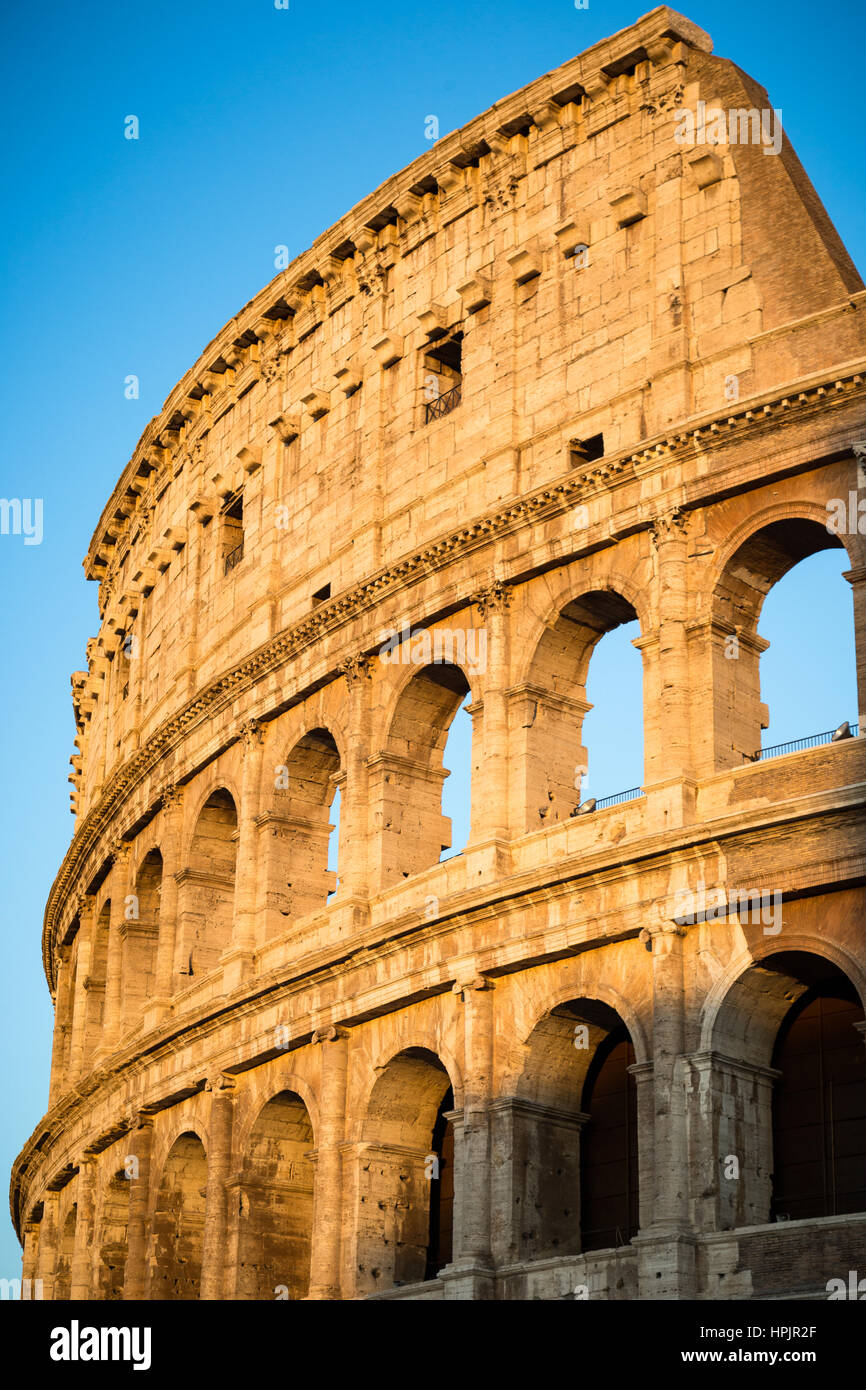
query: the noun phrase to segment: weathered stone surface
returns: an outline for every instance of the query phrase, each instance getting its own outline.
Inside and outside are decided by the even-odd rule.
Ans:
[[[78,730],[72,776],[75,835],[46,907],[43,959],[57,1009],[49,1111],[15,1164],[10,1195],[28,1276],[43,1278],[46,1296],[102,1298],[666,1298],[810,1291],[866,1259],[866,1214],[772,1222],[774,1045],[788,1010],[826,972],[861,1005],[866,993],[863,911],[863,740],[856,738],[753,763],[768,713],[760,698],[758,615],[768,588],[809,552],[844,544],[854,599],[861,728],[866,687],[866,561],[862,535],[827,531],[828,502],[859,495],[854,443],[866,438],[863,286],[790,147],[681,145],[676,112],[707,105],[763,109],[767,97],[684,18],[663,7],[494,107],[371,194],[237,314],[178,385],[146,432],[104,510],[84,566],[99,584],[102,625],[72,686]],[[644,675],[645,767],[639,795],[580,815],[587,667],[601,634],[636,616]],[[462,855],[438,862],[452,832],[441,808],[445,732],[467,694],[473,725],[471,837]],[[783,895],[779,933],[752,910],[715,917],[682,905],[702,890]],[[342,802],[337,883],[326,862],[335,790]],[[600,1076],[629,1112],[605,1131]],[[601,1132],[613,1148],[615,1202],[606,1200]]]

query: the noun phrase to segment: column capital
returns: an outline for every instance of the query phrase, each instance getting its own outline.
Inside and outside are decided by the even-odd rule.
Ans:
[[[467,996],[473,991],[492,991],[495,987],[493,981],[481,972],[475,975],[456,980],[452,987],[452,993],[459,997],[462,1002],[467,1002]]]
[[[668,956],[672,951],[677,938],[684,938],[687,934],[685,926],[672,921],[667,921],[658,926],[650,928],[645,927],[640,931],[638,939],[642,942],[647,950],[657,957]]]
[[[682,540],[687,536],[690,517],[681,508],[677,506],[658,516],[651,522],[651,538],[653,547],[656,551],[663,542]]]
[[[91,917],[95,910],[96,900],[96,896],[91,893],[81,892],[76,899],[76,910],[82,925],[85,917]]]
[[[232,1073],[220,1072],[207,1079],[204,1090],[213,1094],[214,1098],[221,1097],[232,1099],[237,1092],[237,1079]]]
[[[485,619],[490,613],[504,612],[509,606],[514,596],[509,582],[504,580],[493,580],[474,594],[471,601],[477,607]]]
[[[242,723],[240,730],[240,740],[243,745],[245,754],[262,745],[265,735],[265,725],[254,717]]]
[[[161,809],[165,812],[171,812],[178,808],[182,805],[184,796],[184,787],[178,784],[170,784],[163,789],[161,801]]]
[[[349,1037],[349,1030],[337,1024],[332,1024],[319,1029],[314,1030],[311,1040],[313,1044],[340,1041]]]
[[[112,843],[109,849],[109,855],[113,865],[123,867],[129,863],[132,847],[131,842],[122,839],[118,839]]]
[[[362,653],[358,653],[345,658],[339,663],[338,668],[342,675],[344,675],[350,688],[359,684],[366,680],[371,679],[374,662],[374,657]]]

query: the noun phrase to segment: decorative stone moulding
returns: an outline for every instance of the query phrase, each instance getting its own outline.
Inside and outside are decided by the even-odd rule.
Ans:
[[[381,368],[386,369],[392,366],[403,357],[403,343],[401,338],[392,334],[381,337],[372,344],[372,349]]]
[[[647,198],[638,188],[628,188],[620,191],[610,198],[609,203],[615,218],[618,228],[633,224],[647,216]]]
[[[492,283],[487,277],[480,274],[474,274],[456,288],[460,296],[466,313],[473,314],[490,304],[492,300]]]
[[[717,155],[708,151],[699,151],[687,157],[686,163],[690,173],[701,190],[723,179],[723,160]]]

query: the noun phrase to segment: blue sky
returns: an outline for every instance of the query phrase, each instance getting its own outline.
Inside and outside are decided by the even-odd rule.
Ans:
[[[67,778],[74,731],[68,676],[83,665],[85,641],[97,631],[95,588],[85,582],[80,564],[102,506],[146,423],[213,334],[272,276],[275,245],[296,254],[376,185],[426,149],[425,118],[437,114],[442,135],[652,7],[594,0],[581,11],[569,0],[442,0],[435,5],[386,0],[373,5],[291,0],[289,10],[275,10],[272,0],[152,0],[142,5],[7,4],[0,24],[0,100],[4,106],[2,282],[4,381],[1,496],[44,498],[44,539],[39,546],[0,536],[5,792],[0,807],[5,852],[2,997],[6,1083],[0,1117],[0,1174],[8,1167],[46,1106],[52,1017],[39,954],[43,903],[71,834]],[[791,139],[862,273],[865,264],[861,89],[857,80],[826,81],[865,46],[863,4],[850,0],[816,9],[802,0],[758,7],[740,0],[721,6],[695,2],[685,12],[712,34],[717,52],[734,60],[766,86]],[[786,707],[772,741],[827,728],[855,714],[848,628],[851,613],[827,598],[842,560],[834,553],[815,559],[811,579],[790,575],[764,673],[764,698]],[[641,780],[636,707],[624,674],[638,654],[614,634],[590,677],[618,694],[593,716],[601,752],[592,767],[594,796],[622,790]],[[0,1277],[17,1273],[19,1250],[10,1226],[0,1216]],[[133,113],[140,121],[140,140],[123,139],[123,119]],[[129,373],[140,379],[140,399],[125,400],[123,384]],[[460,799],[457,776],[446,787]]]

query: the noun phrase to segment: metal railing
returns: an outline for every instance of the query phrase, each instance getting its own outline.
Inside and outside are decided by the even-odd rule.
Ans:
[[[755,754],[751,756],[744,754],[744,761],[755,763],[787,754],[833,743],[836,730],[831,730],[814,735],[761,749]],[[850,724],[851,737],[855,738],[859,736],[857,724]],[[847,736],[834,741],[841,742],[849,741]]]
[[[597,810],[602,809],[625,802],[635,800],[643,795],[643,788],[639,786],[617,794],[597,800],[595,808]]]
[[[462,382],[449,389],[434,400],[426,403],[425,408],[425,424],[447,414],[462,402]]]
[[[228,574],[232,569],[236,567],[243,557],[244,549],[244,543],[242,542],[226,555],[224,565],[224,573]]]

